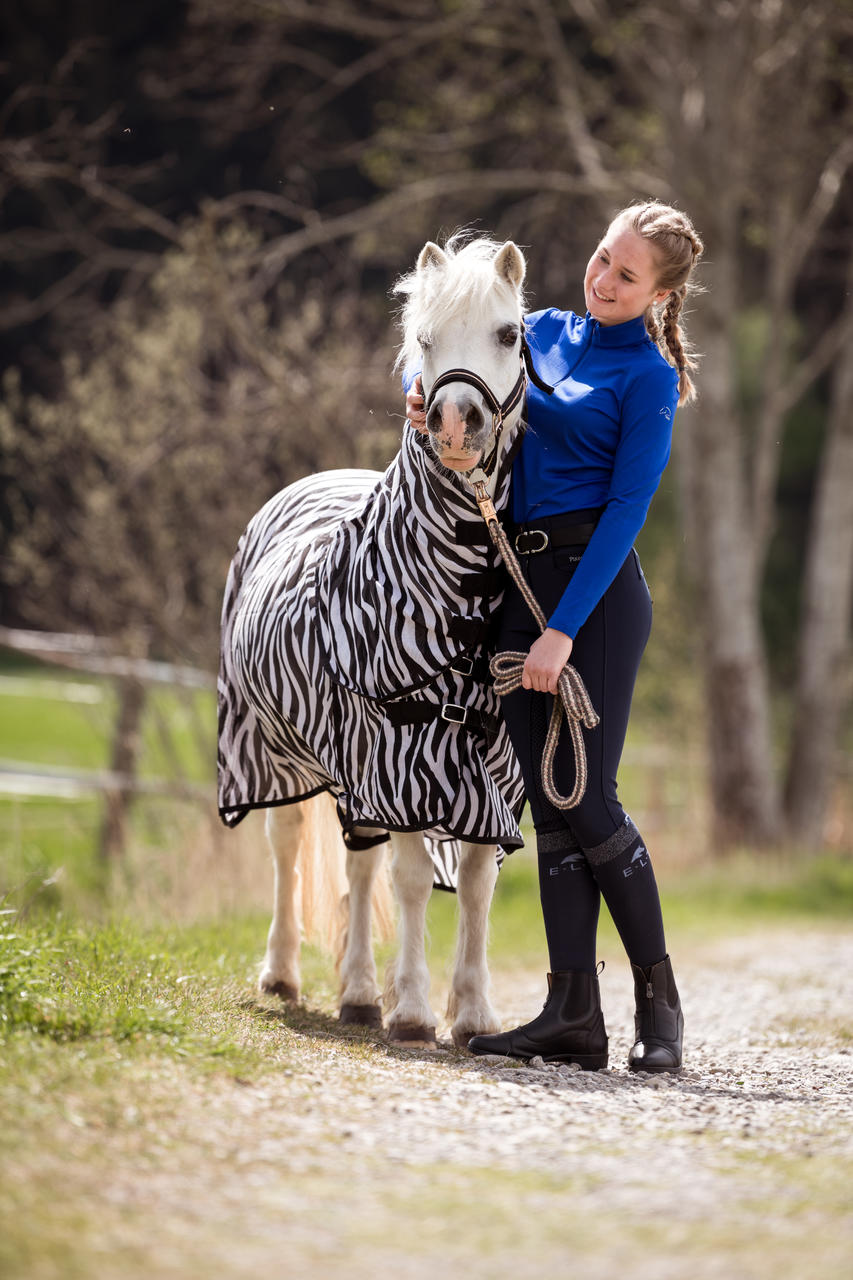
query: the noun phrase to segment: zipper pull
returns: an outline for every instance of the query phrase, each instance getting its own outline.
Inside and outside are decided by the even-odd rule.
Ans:
[[[646,998],[653,1001],[654,993],[653,984],[647,980],[646,987]]]

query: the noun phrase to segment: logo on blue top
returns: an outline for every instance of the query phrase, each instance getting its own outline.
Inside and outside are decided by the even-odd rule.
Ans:
[[[661,415],[665,416],[668,421],[671,421],[672,416],[672,412],[669,406],[664,406],[659,411]]]

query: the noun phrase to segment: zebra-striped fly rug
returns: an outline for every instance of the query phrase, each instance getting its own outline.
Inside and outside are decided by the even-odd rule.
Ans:
[[[247,527],[232,563],[225,594],[219,686],[219,812],[226,825],[235,826],[250,809],[295,801],[327,788],[336,798],[345,837],[357,826],[377,828],[377,843],[387,829],[424,831],[433,856],[437,885],[454,888],[455,840],[497,843],[506,852],[522,844],[517,821],[523,804],[523,785],[487,669],[487,634],[503,588],[498,559],[465,480],[439,466],[418,434],[407,429],[398,455],[385,473],[346,470],[321,473],[291,485],[266,504]],[[507,502],[511,458],[505,450],[495,496],[499,511]]]

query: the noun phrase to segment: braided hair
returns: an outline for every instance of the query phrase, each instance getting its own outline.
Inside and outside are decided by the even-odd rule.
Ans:
[[[687,340],[681,319],[682,307],[691,286],[691,274],[705,247],[688,217],[681,211],[657,201],[649,201],[622,209],[612,221],[634,231],[652,245],[659,270],[657,285],[660,290],[670,290],[664,304],[649,306],[644,317],[647,330],[663,354],[678,371],[679,405],[689,402],[697,394],[689,373],[697,366],[697,357]]]

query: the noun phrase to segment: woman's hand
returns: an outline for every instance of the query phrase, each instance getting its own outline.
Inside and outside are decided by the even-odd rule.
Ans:
[[[424,409],[423,389],[420,373],[415,379],[406,397],[406,416],[412,427],[423,434],[427,434],[426,421],[426,416]]]
[[[522,686],[526,689],[557,694],[558,679],[572,652],[573,642],[571,638],[559,630],[547,628],[531,647],[524,665],[522,676]]]

